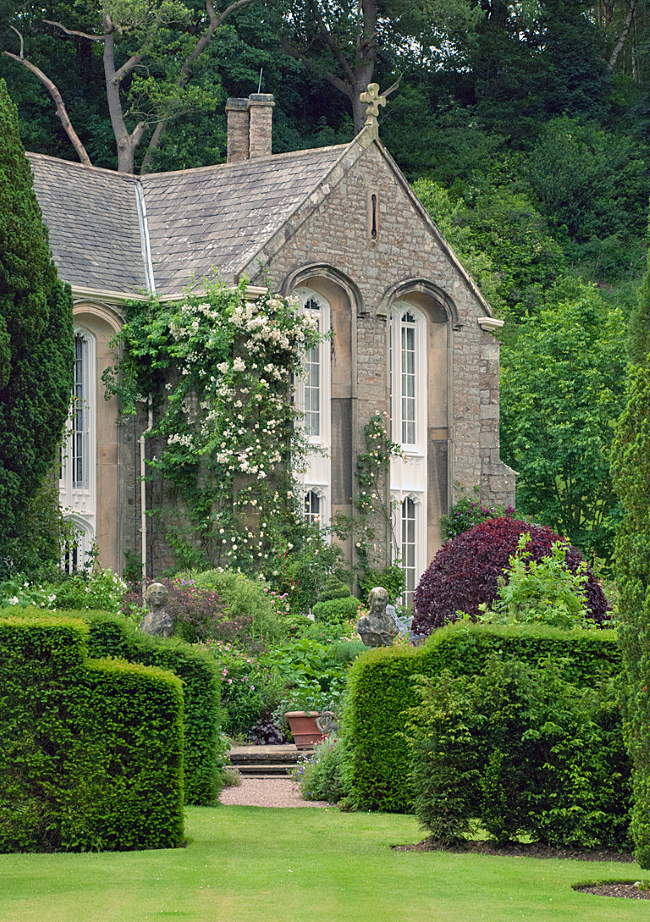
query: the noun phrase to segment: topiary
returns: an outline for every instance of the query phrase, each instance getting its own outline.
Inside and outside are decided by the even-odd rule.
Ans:
[[[562,539],[548,527],[528,523],[507,517],[486,520],[449,541],[440,549],[423,575],[415,593],[415,615],[412,629],[416,634],[429,635],[432,630],[457,619],[457,611],[463,611],[475,620],[482,602],[488,604],[495,599],[498,587],[498,579],[508,567],[509,558],[516,553],[520,535],[526,531],[531,537],[526,549],[530,552],[532,561],[550,555],[553,543]],[[585,587],[589,617],[599,625],[607,620],[607,601],[592,573],[590,569]],[[566,564],[573,573],[584,558],[575,547],[568,545],[565,554]]]
[[[2,512],[0,531],[0,570],[8,576],[27,569],[34,561],[30,548],[35,536],[24,529],[26,515],[31,512],[32,501],[52,467],[70,404],[73,362],[72,303],[70,289],[59,281],[49,248],[47,234],[33,189],[31,171],[20,141],[17,112],[9,97],[4,81],[0,79],[0,433],[0,505]],[[59,555],[55,528],[44,543],[42,534],[37,535],[38,553],[53,563]]]
[[[315,604],[312,611],[317,622],[322,622],[330,624],[341,624],[345,622],[356,618],[358,614],[360,603],[356,597],[350,596],[343,598],[337,598]]]

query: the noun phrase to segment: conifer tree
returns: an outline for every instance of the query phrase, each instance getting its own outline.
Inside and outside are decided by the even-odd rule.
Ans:
[[[73,358],[72,307],[70,290],[58,278],[49,248],[47,234],[33,189],[31,170],[20,141],[17,113],[4,82],[0,79],[0,574],[25,570],[30,559],[30,540],[41,538],[25,529],[34,500],[51,470],[69,406]],[[53,541],[48,553],[54,560],[58,551]],[[43,544],[40,540],[39,555],[43,555]]]
[[[650,868],[650,330],[650,269],[630,329],[639,331],[640,337],[631,343],[631,356],[633,360],[628,381],[626,408],[619,422],[613,452],[615,485],[624,508],[624,516],[617,539],[616,554],[617,579],[620,593],[620,621],[619,634],[623,654],[625,685],[625,724],[627,744],[633,765],[633,801],[631,830],[635,846],[636,859],[643,868]]]

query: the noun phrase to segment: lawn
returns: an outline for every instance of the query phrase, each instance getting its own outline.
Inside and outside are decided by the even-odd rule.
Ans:
[[[414,817],[376,814],[342,814],[333,809],[266,809],[250,807],[189,808],[186,834],[191,839],[186,849],[123,853],[0,856],[0,922],[144,922],[173,919],[201,922],[516,922],[613,922],[648,919],[649,902],[598,897],[571,891],[571,884],[587,880],[643,877],[636,865],[390,851],[390,844],[418,841],[422,837]]]

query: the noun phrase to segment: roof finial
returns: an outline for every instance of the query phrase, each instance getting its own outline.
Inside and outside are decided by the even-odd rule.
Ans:
[[[365,127],[369,127],[376,138],[378,134],[378,124],[379,106],[386,106],[386,96],[380,94],[380,88],[378,83],[370,83],[366,91],[360,94],[360,101],[366,104],[366,114]]]

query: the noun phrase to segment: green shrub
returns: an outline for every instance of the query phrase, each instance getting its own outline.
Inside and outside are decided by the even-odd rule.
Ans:
[[[185,799],[189,804],[207,805],[215,802],[222,772],[224,755],[219,733],[221,720],[219,679],[216,664],[208,654],[179,640],[153,637],[140,632],[123,616],[85,610],[78,612],[66,612],[61,614],[86,620],[89,627],[88,647],[89,655],[95,658],[113,657],[149,666],[156,666],[174,673],[182,682],[184,702],[185,768]]]
[[[332,599],[345,598],[351,594],[350,587],[334,576],[331,576],[326,579],[317,599],[318,602],[328,601]]]
[[[330,803],[338,803],[346,794],[342,772],[343,748],[340,740],[328,738],[317,744],[311,758],[300,765],[297,774],[302,795],[305,799],[315,801],[326,801]]]
[[[394,564],[382,569],[370,569],[365,572],[359,584],[359,590],[362,598],[366,601],[371,590],[376,587],[384,587],[388,593],[390,601],[394,603],[403,592],[405,585],[404,570],[399,566]]]
[[[14,578],[0,582],[0,608],[10,604],[25,607],[32,606],[49,610],[98,610],[118,613],[127,585],[119,576],[109,569],[88,573],[61,574],[58,579],[40,583]]]
[[[586,629],[593,626],[589,621],[585,588],[588,577],[586,561],[580,562],[574,572],[566,564],[567,541],[558,541],[553,544],[548,556],[535,560],[526,548],[530,536],[525,533],[520,536],[515,554],[508,560],[508,579],[499,578],[496,597],[492,603],[480,605],[479,621],[500,624],[525,623],[542,623],[561,628],[568,629],[580,627]]]
[[[338,598],[316,603],[312,609],[314,616],[317,621],[336,624],[341,624],[345,622],[357,618],[360,604],[356,597],[350,596],[343,598]]]
[[[413,785],[416,813],[435,839],[447,844],[463,839],[476,821],[500,844],[525,836],[547,845],[592,848],[600,847],[627,848],[630,798],[629,765],[623,743],[618,697],[609,682],[597,689],[580,688],[563,681],[558,665],[548,662],[538,669],[515,660],[489,659],[483,672],[474,677],[453,677],[447,670],[434,679],[420,678],[421,703],[411,710],[413,741]]]
[[[247,734],[261,718],[271,713],[278,704],[282,696],[282,686],[270,670],[261,668],[256,660],[232,644],[213,641],[207,643],[206,647],[217,663],[221,678],[222,705],[224,710],[223,729],[229,736]]]
[[[635,845],[635,857],[642,868],[650,868],[650,615],[650,425],[650,352],[631,368],[628,384],[627,405],[619,423],[613,452],[616,488],[624,508],[624,517],[616,540],[616,572],[619,589],[620,635],[626,685],[625,722],[627,744],[633,764],[634,802],[631,829]],[[644,330],[645,349],[650,345],[647,323],[650,312],[650,272],[643,289],[644,295],[637,310],[638,330]]]
[[[0,616],[0,851],[104,850],[173,847],[181,844],[183,831],[183,698],[180,680],[170,672],[114,660],[86,660],[89,626],[81,620],[33,613],[19,617]]]
[[[361,809],[373,809],[388,812],[410,812],[413,807],[413,793],[409,775],[409,759],[404,737],[404,712],[418,702],[412,679],[415,675],[438,676],[446,668],[455,676],[471,676],[481,672],[490,656],[517,659],[534,666],[550,659],[561,664],[563,679],[579,686],[589,686],[620,671],[620,656],[614,631],[566,631],[542,625],[496,625],[459,622],[435,631],[422,648],[403,647],[381,648],[363,653],[349,669],[341,734],[346,742],[351,782],[350,804]]]
[[[225,604],[224,613],[227,618],[236,622],[242,620],[246,623],[239,632],[238,642],[244,642],[247,635],[258,644],[267,645],[279,643],[287,637],[287,631],[278,614],[274,600],[274,595],[261,580],[254,580],[241,573],[229,570],[212,569],[200,572],[194,571],[178,574],[175,579],[190,581],[199,589],[208,590],[218,593]],[[229,640],[234,638],[217,636],[216,639]]]

